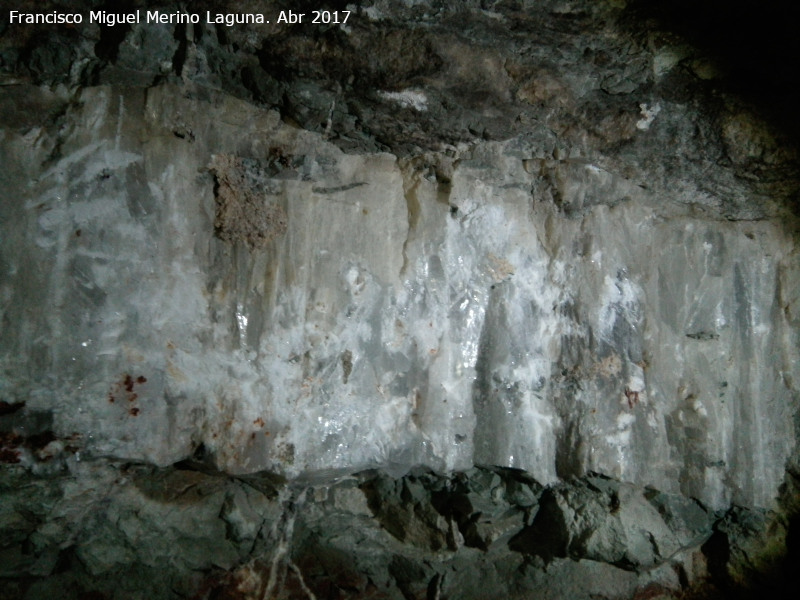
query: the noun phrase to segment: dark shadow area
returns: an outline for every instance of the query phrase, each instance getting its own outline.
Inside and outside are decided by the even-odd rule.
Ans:
[[[796,3],[777,0],[634,0],[629,9],[634,17],[648,24],[679,35],[709,58],[723,73],[723,78],[718,83],[723,90],[751,103],[780,131],[790,136],[794,142],[800,141],[800,116],[796,109],[800,95],[800,41],[794,16]]]

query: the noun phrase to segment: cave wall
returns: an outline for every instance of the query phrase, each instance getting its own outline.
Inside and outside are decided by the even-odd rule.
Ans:
[[[54,139],[45,128],[32,144],[30,133],[7,137],[5,188],[16,201],[4,205],[5,323],[3,365],[10,402],[25,402],[28,410],[52,414],[57,436],[81,435],[86,455],[173,465],[203,444],[223,471],[239,473],[273,470],[289,477],[330,476],[378,466],[402,470],[418,464],[448,472],[485,464],[525,469],[543,483],[591,471],[696,497],[711,506],[771,506],[794,443],[791,385],[799,363],[788,304],[798,284],[793,242],[779,223],[702,218],[583,157],[555,159],[547,131],[506,142],[482,142],[453,156],[430,154],[411,161],[385,154],[345,154],[318,135],[284,125],[277,114],[213,92],[199,98],[171,85],[139,91],[107,86],[82,91],[65,117],[71,128]],[[284,215],[256,214],[250,194]]]

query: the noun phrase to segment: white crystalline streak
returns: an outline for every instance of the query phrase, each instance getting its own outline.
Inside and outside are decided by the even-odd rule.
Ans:
[[[636,124],[636,127],[641,130],[647,130],[660,112],[661,108],[660,104],[656,104],[650,107],[645,102],[639,105],[642,117]]]
[[[607,274],[604,279],[600,298],[598,319],[597,323],[600,336],[609,340],[617,319],[622,318],[633,324],[639,320],[639,299],[641,295],[641,288],[635,283],[624,277],[614,278]]]
[[[397,103],[404,108],[412,108],[417,111],[422,112],[427,110],[428,99],[423,91],[412,89],[407,89],[400,92],[391,92],[381,91],[380,94],[383,98]]]

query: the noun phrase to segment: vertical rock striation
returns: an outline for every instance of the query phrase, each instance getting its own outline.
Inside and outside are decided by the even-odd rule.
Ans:
[[[81,434],[87,454],[168,465],[187,457],[201,443],[228,472],[276,471],[291,478],[351,472],[378,466],[403,471],[417,464],[448,472],[485,464],[525,469],[545,484],[591,471],[697,498],[711,506],[771,506],[794,444],[792,393],[798,365],[788,291],[798,288],[794,243],[781,222],[707,219],[583,158],[536,158],[550,151],[533,140],[482,143],[448,156],[399,161],[389,154],[345,154],[319,136],[283,125],[275,114],[220,95],[187,99],[178,87],[161,86],[142,93],[108,86],[85,90],[65,113],[72,130],[55,142],[44,130],[33,147],[24,135],[10,136],[5,145],[10,164],[24,156],[26,163],[6,173],[5,189],[18,201],[5,203],[4,260],[7,266],[3,365],[9,401],[25,401],[27,410],[51,413],[57,436]],[[179,125],[193,132],[194,142],[173,134]]]

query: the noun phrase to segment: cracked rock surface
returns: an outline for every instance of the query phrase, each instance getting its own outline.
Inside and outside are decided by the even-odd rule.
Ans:
[[[691,589],[703,598],[728,597],[754,588],[778,595],[783,591],[780,552],[785,549],[787,522],[772,511],[738,508],[715,512],[696,501],[594,475],[545,488],[521,470],[478,468],[447,476],[418,468],[398,479],[376,472],[361,472],[334,483],[289,487],[267,475],[232,478],[189,461],[163,470],[149,466],[95,461],[69,464],[68,474],[36,476],[19,466],[3,466],[1,519],[4,535],[2,557],[3,598],[398,598],[485,598],[487,591],[505,598],[547,597],[564,599],[682,597]]]
[[[20,25],[0,18],[0,598],[638,598],[777,593],[786,562],[796,558],[800,356],[796,123],[732,82],[731,72],[752,73],[737,52],[738,71],[650,1],[443,1],[305,2],[193,2],[200,24]],[[352,11],[347,24],[275,23],[280,10],[324,10]],[[108,11],[107,2],[21,2],[18,11]],[[205,11],[272,14],[270,25],[206,24]],[[759,84],[779,108],[788,102],[777,64],[770,64]],[[113,10],[146,12],[154,7],[132,0]],[[163,12],[187,10],[165,2]]]

